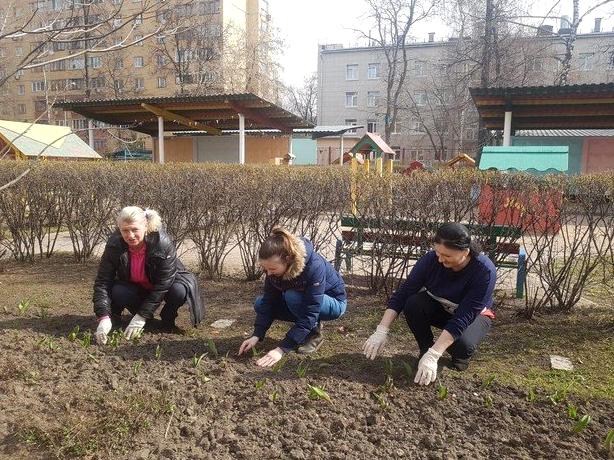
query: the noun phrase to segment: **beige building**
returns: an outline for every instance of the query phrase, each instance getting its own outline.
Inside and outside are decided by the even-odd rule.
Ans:
[[[10,7],[0,2],[0,17],[6,17],[6,30],[18,31],[28,22],[30,30],[40,27],[49,33],[16,33],[0,40],[0,93],[4,101],[0,109],[0,118],[11,120],[53,124],[70,127],[83,138],[97,151],[103,153],[121,149],[126,143],[118,139],[133,142],[136,137],[131,131],[115,129],[91,122],[81,116],[55,108],[56,103],[65,100],[85,100],[192,94],[251,92],[275,101],[274,72],[268,62],[269,14],[267,0],[172,0],[164,2],[133,0],[94,0],[87,6],[66,0],[37,0]]]

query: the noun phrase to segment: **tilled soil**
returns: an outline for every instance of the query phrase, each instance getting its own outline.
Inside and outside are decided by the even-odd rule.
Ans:
[[[344,318],[324,327],[327,340],[317,356],[305,358],[292,354],[275,370],[263,370],[254,365],[255,356],[237,357],[236,352],[242,340],[250,334],[253,317],[251,303],[261,284],[232,280],[202,283],[208,299],[206,324],[195,330],[188,327],[185,311],[179,321],[184,333],[161,333],[153,322],[139,342],[104,346],[89,345],[83,331],[95,329],[90,300],[95,264],[47,263],[29,267],[10,264],[0,278],[3,297],[0,303],[0,458],[23,459],[66,457],[137,459],[312,459],[410,458],[414,459],[567,458],[572,459],[609,458],[603,442],[609,429],[614,427],[613,401],[576,402],[579,414],[590,413],[592,421],[578,434],[561,401],[555,405],[538,392],[532,402],[524,390],[481,381],[469,371],[461,373],[448,369],[444,358],[440,378],[441,386],[420,387],[412,383],[416,351],[402,323],[395,331],[386,355],[371,363],[360,354],[361,345],[378,319],[380,300],[357,289],[350,290],[350,310]],[[207,325],[223,317],[237,320],[230,328],[218,331]],[[30,309],[20,314],[15,306],[26,298],[32,299]],[[287,326],[275,325],[270,335],[281,338]],[[269,350],[276,342],[269,338],[260,349]],[[68,337],[76,325],[80,326],[74,342]],[[325,391],[319,399],[309,385]]]

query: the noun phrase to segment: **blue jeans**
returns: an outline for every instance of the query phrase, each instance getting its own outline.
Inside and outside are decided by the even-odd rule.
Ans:
[[[273,318],[284,321],[292,322],[296,322],[298,316],[302,316],[302,312],[304,308],[303,294],[295,290],[288,290],[282,293],[282,302],[272,305]],[[324,294],[320,310],[319,320],[324,321],[329,321],[337,319],[345,313],[347,305],[347,300],[341,301]],[[262,306],[263,296],[257,296],[254,308],[257,314]]]

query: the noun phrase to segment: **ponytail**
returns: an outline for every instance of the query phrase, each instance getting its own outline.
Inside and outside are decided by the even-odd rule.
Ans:
[[[124,222],[145,222],[146,224],[147,233],[156,232],[160,230],[162,226],[161,218],[158,212],[152,209],[147,208],[143,209],[137,206],[127,206],[121,210],[117,218],[117,225],[119,226]]]
[[[299,241],[292,233],[281,227],[277,227],[272,230],[270,235],[264,240],[259,250],[259,259],[264,260],[274,257],[278,257],[288,264],[292,263],[302,252],[298,245]]]

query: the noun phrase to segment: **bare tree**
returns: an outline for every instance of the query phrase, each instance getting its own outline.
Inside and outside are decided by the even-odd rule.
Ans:
[[[572,16],[571,23],[569,23],[569,32],[561,36],[565,48],[565,52],[561,62],[561,70],[556,83],[559,85],[566,85],[569,81],[569,77],[575,44],[579,27],[582,22],[587,16],[606,5],[613,3],[613,0],[603,0],[588,8],[583,12],[580,11],[580,0],[572,0],[572,7],[573,11]]]
[[[287,87],[285,92],[284,105],[290,111],[300,116],[304,119],[314,124],[317,122],[317,74],[313,74],[310,76],[306,77],[302,87]]]
[[[435,4],[435,0],[365,0],[369,8],[369,17],[373,22],[375,33],[360,31],[356,31],[364,38],[368,38],[372,45],[379,47],[384,55],[386,63],[385,75],[386,89],[386,95],[384,101],[384,133],[385,141],[389,143],[393,127],[397,121],[399,102],[407,75],[409,58],[406,45],[409,41],[411,28],[418,22],[430,16]]]

